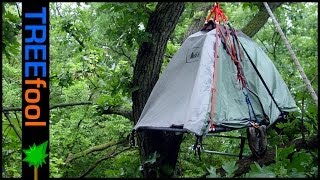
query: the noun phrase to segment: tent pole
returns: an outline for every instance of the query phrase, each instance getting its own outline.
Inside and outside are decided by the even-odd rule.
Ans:
[[[287,39],[280,26],[274,15],[271,10],[267,2],[263,2],[263,3],[273,22],[282,39],[290,54],[299,72],[311,95],[317,106],[318,106],[318,97],[313,88],[302,67],[299,62]]]

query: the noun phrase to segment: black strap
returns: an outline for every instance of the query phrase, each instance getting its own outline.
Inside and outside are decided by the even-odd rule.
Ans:
[[[238,39],[236,36],[238,42],[239,42],[241,46],[246,54],[251,64],[258,75],[260,79],[265,87],[268,93],[279,110],[282,115],[283,113],[283,112],[279,106],[278,105],[273,96],[271,92],[267,86],[265,82],[257,68],[253,62],[251,58],[242,44]]]
[[[236,43],[235,40],[237,38],[233,28],[230,27],[231,31],[230,33],[233,38],[232,39],[234,46],[236,55],[239,60],[239,64],[242,61],[240,53],[240,48],[239,44]],[[263,115],[265,119],[264,120],[264,121],[258,123],[260,123],[265,125],[269,125],[270,121],[269,123],[269,118],[266,114],[265,112],[262,104],[259,97],[250,89],[247,87],[245,88],[257,98],[262,110]],[[230,54],[227,49],[228,48],[225,48],[228,54]],[[243,70],[241,67],[242,74],[244,75]],[[226,26],[225,29],[227,32]],[[226,46],[225,43],[224,46]],[[238,40],[237,42],[239,42]],[[239,54],[238,52],[239,50]],[[245,80],[246,82],[246,79]],[[255,117],[255,114],[254,115]]]

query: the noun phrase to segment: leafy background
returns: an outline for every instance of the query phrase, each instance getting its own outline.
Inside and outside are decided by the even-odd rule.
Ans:
[[[88,102],[81,105],[55,108],[50,111],[50,177],[80,177],[89,167],[94,169],[85,177],[141,177],[139,153],[136,146],[126,150],[120,145],[102,149],[79,157],[70,162],[66,161],[70,156],[107,143],[111,144],[127,137],[133,126],[133,122],[125,117],[118,115],[109,115],[104,109],[121,106],[131,108],[131,92],[136,88],[131,82],[135,60],[140,43],[149,39],[148,34],[144,32],[150,13],[155,9],[156,3],[142,3],[50,3],[50,104],[55,105],[63,103]],[[276,149],[276,158],[275,162],[267,166],[255,163],[250,166],[250,171],[240,177],[316,177],[318,172],[317,159],[317,150],[306,149],[298,151],[292,146],[282,147],[295,139],[307,139],[318,134],[318,114],[317,107],[308,93],[286,49],[270,20],[253,38],[270,57],[282,76],[301,111],[290,114],[286,121],[278,123],[276,127],[268,130],[268,149]],[[314,88],[318,93],[318,23],[318,7],[316,3],[285,3],[274,12]],[[21,3],[2,3],[3,14],[2,49],[2,85],[3,99],[2,104],[4,108],[21,106]],[[190,149],[196,139],[188,133],[182,143],[178,161],[178,177],[233,177],[236,169],[238,157],[233,157],[208,154],[201,154],[201,162]],[[11,111],[5,115],[2,111],[2,177],[21,177],[21,142],[19,138],[21,134],[21,112]],[[186,7],[173,34],[168,42],[162,70],[166,67],[171,58],[181,45],[189,27],[195,19],[203,18],[207,15],[202,9],[211,3],[186,3]],[[241,29],[258,11],[258,7],[252,3],[220,3],[233,26],[237,29]],[[206,149],[211,149],[224,152],[239,153],[239,140],[214,137],[209,137],[204,140]],[[239,130],[221,134],[237,136],[245,136],[245,130]],[[244,149],[244,154],[251,154],[247,144]],[[122,152],[112,157],[105,156],[118,151]],[[220,172],[221,167],[226,173]],[[98,159],[102,160],[97,164]]]

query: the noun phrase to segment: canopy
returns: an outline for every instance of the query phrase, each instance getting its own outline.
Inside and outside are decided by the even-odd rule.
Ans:
[[[230,56],[223,47],[219,36],[218,43],[218,62],[214,68],[214,46],[216,39],[216,29],[209,31],[200,31],[188,37],[174,56],[169,63],[154,87],[143,110],[139,120],[133,129],[137,130],[147,128],[167,128],[179,126],[187,131],[198,135],[202,135],[208,132],[210,117],[213,76],[215,70],[216,84],[215,104],[213,121],[216,126],[232,128],[242,128],[249,125],[252,114],[250,115],[244,92],[237,78],[237,69]],[[278,106],[285,112],[297,111],[297,107],[285,83],[272,62],[260,47],[252,40],[240,31],[237,32],[239,40],[257,68],[275,100]],[[263,113],[260,101],[266,114],[269,118],[271,126],[278,118],[281,113],[272,100],[261,80],[254,69],[246,55],[245,54],[241,63],[248,86],[253,92],[248,94],[257,119],[263,119]]]

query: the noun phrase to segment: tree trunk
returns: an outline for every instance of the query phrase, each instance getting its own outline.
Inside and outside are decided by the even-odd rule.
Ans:
[[[245,27],[240,30],[249,37],[251,38],[252,37],[263,27],[268,20],[269,16],[269,15],[267,11],[264,7],[262,3],[262,2],[258,4],[259,8],[259,12],[253,17]],[[282,2],[270,2],[269,4],[272,11],[273,11],[282,4],[284,3]]]
[[[161,66],[163,62],[163,58],[165,51],[167,42],[175,27],[184,9],[184,3],[175,3],[171,2],[169,3],[159,2],[156,7],[155,11],[151,14],[145,31],[150,34],[150,38],[148,42],[143,42],[139,49],[134,69],[133,82],[134,85],[138,86],[138,89],[132,93],[133,109],[133,115],[134,121],[136,124],[151,92],[159,77]],[[168,174],[162,170],[165,169],[174,169],[176,162],[182,138],[182,135],[169,137],[163,132],[158,132],[151,131],[147,132],[142,132],[137,134],[138,140],[138,144],[140,148],[140,153],[142,164],[145,158],[157,151],[160,155],[159,159],[156,161],[160,166],[153,168],[149,166],[143,166],[143,173],[144,177],[150,177],[167,176]],[[172,172],[168,175],[171,176]]]
[[[133,80],[133,84],[139,88],[136,91],[132,92],[133,110],[133,115],[134,123],[137,123],[138,120],[150,94],[159,77],[160,71],[167,42],[175,27],[184,9],[184,3],[169,3],[159,2],[156,7],[155,11],[151,13],[148,23],[146,27],[146,32],[150,34],[150,41],[142,43],[139,49],[134,69]],[[173,133],[169,133],[152,131],[144,131],[137,134],[139,148],[140,150],[141,163],[142,163],[155,152],[160,155],[155,164],[143,165],[143,176],[148,178],[153,177],[172,177],[176,165],[178,154],[182,140],[182,135],[177,135]],[[256,34],[267,21],[268,17],[268,13],[262,7],[253,20],[242,30],[251,37]],[[198,29],[199,31],[204,24],[198,20],[193,26],[199,26],[199,28],[191,28],[189,33]],[[282,4],[281,2],[279,3],[273,3],[272,9],[274,9]]]

